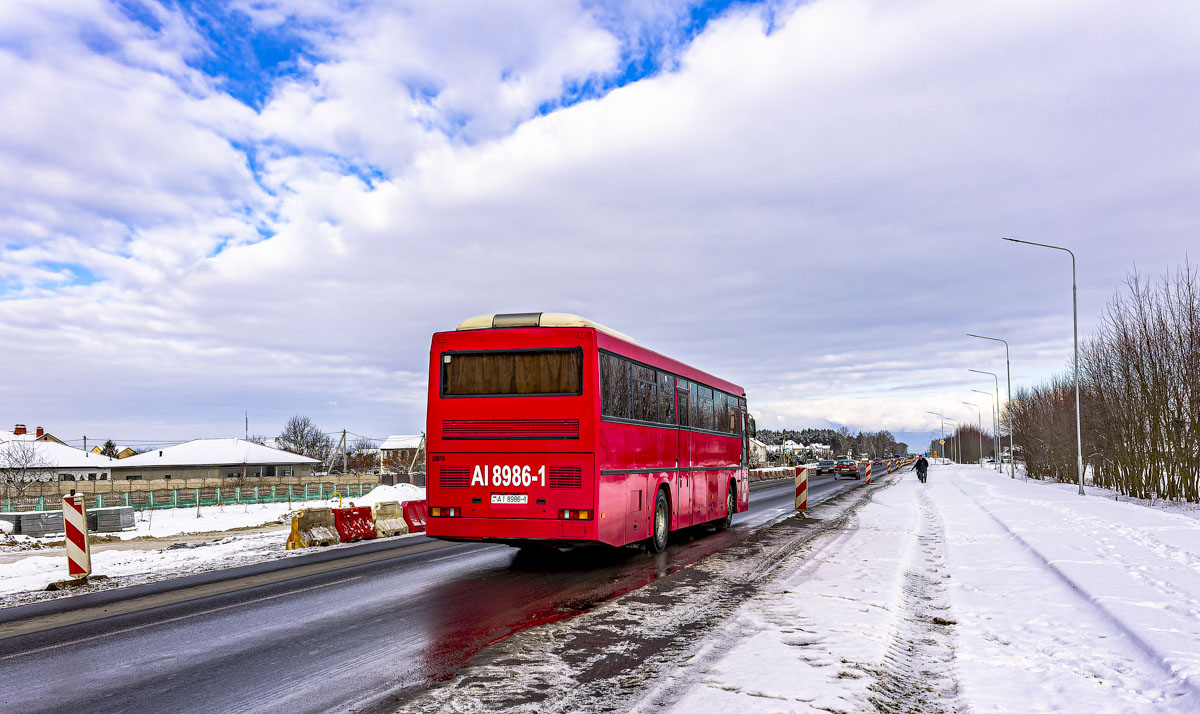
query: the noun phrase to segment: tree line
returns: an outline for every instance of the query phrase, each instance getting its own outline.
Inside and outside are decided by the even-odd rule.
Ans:
[[[977,463],[983,458],[996,458],[993,433],[985,429],[981,429],[975,425],[965,424],[959,426],[953,431],[945,436],[945,445],[940,445],[938,439],[931,440],[928,451],[931,455],[935,453],[940,457],[957,457],[960,463]]]
[[[1081,430],[1084,463],[1093,483],[1132,497],[1200,502],[1200,281],[1194,268],[1187,262],[1175,272],[1152,282],[1134,271],[1108,304],[1094,335],[1082,345],[1079,357]],[[1042,384],[1018,390],[1008,412],[1018,450],[1031,477],[1071,482],[1076,479],[1075,394],[1070,373],[1051,378]]]

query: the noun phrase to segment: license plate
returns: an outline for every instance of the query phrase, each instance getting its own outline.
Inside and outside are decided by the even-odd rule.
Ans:
[[[493,493],[491,496],[491,504],[527,504],[528,500],[528,494],[499,494]]]

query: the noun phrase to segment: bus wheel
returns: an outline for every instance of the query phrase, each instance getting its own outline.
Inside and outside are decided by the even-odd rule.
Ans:
[[[652,525],[653,531],[652,536],[647,543],[647,550],[651,553],[661,553],[667,546],[669,523],[669,506],[666,493],[660,489],[657,498],[653,515],[653,521]]]
[[[726,516],[718,522],[718,529],[726,529],[731,527],[736,507],[736,487],[734,483],[730,482],[727,490],[726,507]]]

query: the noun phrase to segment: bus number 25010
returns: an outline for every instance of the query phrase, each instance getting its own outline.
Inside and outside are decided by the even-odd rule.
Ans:
[[[488,466],[475,465],[473,472],[470,486],[499,487],[518,486],[527,487],[531,485],[538,485],[545,486],[546,466],[540,466],[535,474],[530,465],[500,465]]]

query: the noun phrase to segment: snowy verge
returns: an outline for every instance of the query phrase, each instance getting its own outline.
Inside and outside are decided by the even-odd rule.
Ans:
[[[635,709],[686,712],[771,711],[1156,711],[1197,711],[1196,682],[1200,645],[1200,525],[1192,519],[1126,504],[1056,492],[972,466],[934,467],[927,485],[904,473],[894,487],[880,489],[846,526],[793,557],[668,677],[681,695],[666,706],[660,692],[650,692]]]
[[[67,578],[67,562],[61,536],[38,539],[19,536],[0,536],[0,607],[167,579],[309,553],[312,549],[285,551],[288,530],[288,504],[201,506],[199,519],[195,508],[138,512],[136,529],[92,538],[92,573],[107,576],[108,580],[64,593],[39,592],[50,582]],[[425,490],[407,483],[396,486],[380,486],[353,501],[362,506],[390,500],[421,500]],[[293,508],[338,505],[336,499],[330,504],[323,501],[295,502]]]

